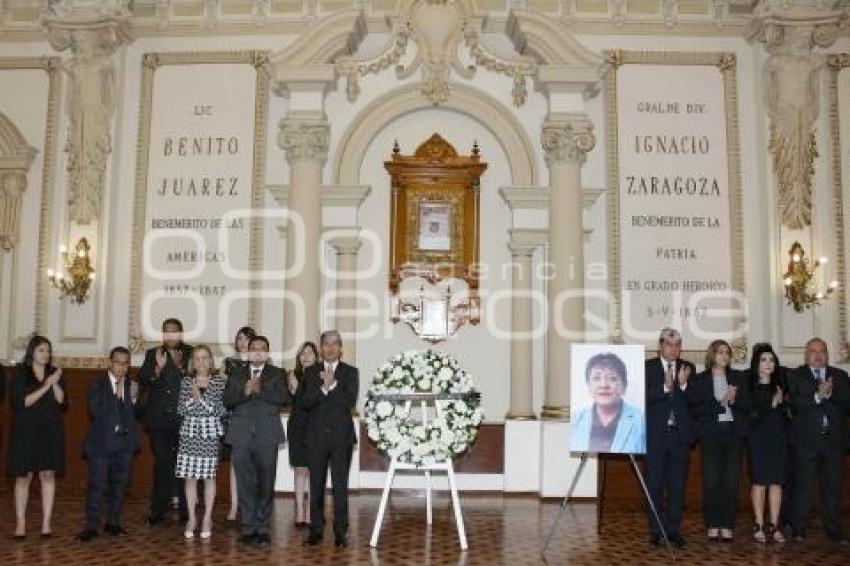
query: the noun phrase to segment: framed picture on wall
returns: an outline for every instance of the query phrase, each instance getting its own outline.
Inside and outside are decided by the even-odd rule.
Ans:
[[[452,212],[452,206],[445,202],[420,202],[418,220],[418,248],[422,251],[450,251],[452,244],[452,232],[451,228]]]

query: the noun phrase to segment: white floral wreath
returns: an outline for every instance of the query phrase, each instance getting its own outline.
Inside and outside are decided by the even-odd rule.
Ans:
[[[394,356],[376,370],[367,395],[364,412],[369,438],[383,451],[400,462],[420,467],[454,458],[464,452],[474,440],[483,417],[480,407],[480,393],[473,388],[472,377],[460,367],[456,360],[447,354],[429,349],[425,351],[415,350]],[[406,402],[392,400],[391,395],[416,393],[451,394],[453,399],[440,401],[440,415],[428,421],[427,426],[410,418],[410,410],[405,408]]]

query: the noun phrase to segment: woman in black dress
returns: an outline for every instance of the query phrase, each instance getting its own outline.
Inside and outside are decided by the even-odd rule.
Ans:
[[[239,329],[234,340],[234,355],[224,359],[224,372],[226,376],[230,376],[247,366],[248,362],[247,355],[249,342],[256,335],[256,331],[251,326],[246,326]],[[238,508],[238,495],[235,470],[231,459],[229,472],[230,484],[230,507],[227,516],[227,521],[235,522]],[[230,446],[224,443],[222,452],[223,460],[230,460]]]
[[[297,527],[305,527],[310,525],[309,502],[309,489],[308,448],[306,440],[307,413],[301,408],[300,402],[304,387],[303,382],[306,369],[315,364],[319,357],[317,345],[308,341],[301,345],[296,356],[296,367],[288,376],[288,387],[293,399],[291,411],[287,425],[287,433],[290,464],[294,470],[295,508],[295,522]]]
[[[781,386],[779,361],[770,344],[757,344],[753,349],[750,374],[750,385],[752,396],[750,431],[748,442],[752,486],[751,495],[754,512],[754,539],[759,542],[786,542],[781,532],[777,527],[782,500],[782,484],[786,477],[787,465],[787,441],[785,425],[783,390]],[[769,491],[770,522],[764,523],[765,492]]]
[[[46,337],[34,336],[29,342],[21,365],[17,366],[11,385],[10,394],[13,416],[10,438],[8,465],[9,474],[15,476],[14,492],[16,519],[15,539],[25,538],[26,511],[33,474],[37,472],[41,486],[43,516],[42,521],[42,537],[51,536],[51,521],[55,492],[55,474],[64,472],[65,464],[63,411],[68,406],[65,385],[61,370],[52,365],[52,345]]]
[[[724,340],[715,340],[708,347],[705,360],[705,370],[689,380],[686,393],[693,417],[697,436],[701,443],[701,452],[703,495],[703,514],[709,540],[714,541],[732,542],[736,512],[737,489],[740,471],[740,460],[749,420],[750,398],[746,373],[731,369],[731,347]]]

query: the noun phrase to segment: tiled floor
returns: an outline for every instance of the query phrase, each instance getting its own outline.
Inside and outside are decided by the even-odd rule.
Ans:
[[[71,565],[96,564],[238,564],[275,563],[285,565],[320,564],[464,564],[484,566],[538,564],[661,564],[673,562],[665,549],[650,547],[646,541],[646,522],[642,514],[617,510],[614,502],[607,503],[601,533],[597,534],[596,505],[584,503],[570,506],[563,516],[545,559],[541,555],[542,542],[558,511],[558,503],[542,503],[535,497],[465,496],[462,501],[469,542],[469,551],[460,552],[448,498],[438,497],[435,503],[434,524],[429,531],[425,527],[424,499],[420,493],[398,492],[391,503],[378,549],[372,550],[368,543],[380,496],[370,493],[351,497],[351,545],[345,550],[335,550],[329,531],[322,546],[310,549],[302,548],[303,531],[294,529],[292,500],[285,497],[276,499],[271,547],[263,549],[241,547],[237,542],[238,531],[225,525],[223,501],[217,506],[213,538],[207,542],[183,540],[182,526],[174,523],[154,528],[144,527],[145,501],[129,500],[125,509],[126,537],[116,538],[104,535],[83,546],[72,539],[82,525],[83,500],[78,497],[61,497],[57,502],[53,538],[38,538],[40,507],[38,499],[31,500],[29,527],[31,533],[23,543],[10,540],[13,529],[11,492],[0,492],[5,502],[0,513],[0,564],[18,563]],[[780,564],[807,565],[850,564],[850,550],[827,542],[815,524],[807,542],[761,546],[749,540],[747,519],[742,516],[735,544],[708,543],[704,538],[697,513],[690,512],[687,519],[686,534],[689,542],[686,549],[677,553],[677,564]]]

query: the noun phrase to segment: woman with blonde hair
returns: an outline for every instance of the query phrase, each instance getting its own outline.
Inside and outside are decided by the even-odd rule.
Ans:
[[[708,347],[705,359],[705,370],[697,375],[688,383],[686,393],[693,417],[697,436],[702,446],[701,456],[703,492],[703,513],[709,541],[733,542],[737,495],[741,456],[745,437],[748,430],[750,398],[746,374],[732,369],[730,365],[732,354],[730,345],[725,340],[715,340]]]
[[[212,530],[212,509],[216,492],[216,474],[219,458],[220,440],[224,433],[222,417],[227,413],[222,401],[225,384],[224,376],[215,369],[213,356],[209,346],[199,345],[193,349],[188,373],[182,382],[178,410],[182,419],[177,460],[177,477],[184,478],[188,512],[188,518],[184,535],[188,539],[193,538],[196,527],[196,509],[198,494],[198,480],[203,481],[205,506],[200,535],[203,539],[210,538]]]

